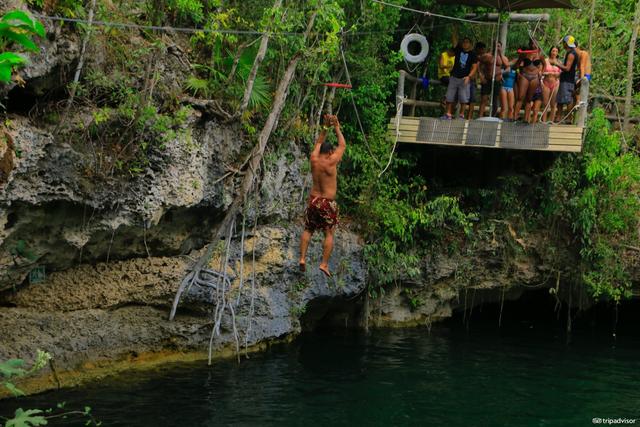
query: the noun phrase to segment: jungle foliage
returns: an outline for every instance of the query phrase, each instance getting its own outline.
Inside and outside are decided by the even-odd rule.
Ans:
[[[603,297],[616,301],[630,297],[632,292],[630,272],[637,266],[639,257],[638,234],[640,223],[640,159],[637,154],[625,149],[621,133],[612,131],[610,123],[605,119],[603,110],[598,109],[591,115],[583,154],[559,157],[548,172],[548,187],[544,208],[544,216],[565,224],[573,233],[579,247],[583,283],[587,286],[594,297]]]

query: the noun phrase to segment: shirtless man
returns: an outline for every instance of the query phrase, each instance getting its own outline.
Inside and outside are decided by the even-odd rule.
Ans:
[[[576,73],[576,82],[574,94],[574,100],[570,106],[569,105],[569,110],[572,111],[575,105],[580,102],[580,98],[581,84],[583,78],[586,78],[589,82],[591,79],[591,74],[592,70],[590,53],[586,50],[580,48],[578,43],[579,42],[575,41],[575,50],[577,54],[578,58],[578,63]]]
[[[494,71],[494,54],[491,50],[478,58],[482,78],[481,95],[481,99],[479,113],[479,117],[484,117],[486,106],[490,105],[489,98],[493,91],[493,110],[490,115],[494,117],[498,107],[498,99],[503,106],[507,104],[507,94],[502,92],[503,74],[503,68],[509,68],[509,61],[503,53],[501,43],[497,41],[497,55],[495,61],[495,67]],[[493,81],[493,89],[492,86],[492,79]]]
[[[327,277],[331,277],[328,264],[333,247],[333,240],[335,227],[338,223],[338,208],[335,198],[337,190],[337,166],[346,150],[346,143],[340,129],[339,121],[335,115],[324,115],[324,127],[316,142],[310,157],[313,184],[305,214],[305,228],[301,238],[299,267],[302,272],[306,270],[306,254],[313,232],[320,230],[324,230],[323,255],[319,268]],[[333,126],[338,140],[338,146],[334,147],[330,142],[326,141],[326,129]]]

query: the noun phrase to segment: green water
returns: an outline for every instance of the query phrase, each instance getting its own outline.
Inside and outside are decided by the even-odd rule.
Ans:
[[[613,341],[610,333],[576,332],[568,345],[559,329],[518,322],[498,330],[493,323],[467,331],[458,321],[431,329],[393,330],[376,331],[370,334],[339,332],[305,335],[292,344],[275,347],[264,353],[254,355],[239,366],[234,361],[219,361],[212,367],[197,363],[167,365],[152,371],[126,373],[80,389],[49,393],[19,401],[0,401],[0,414],[5,415],[17,407],[45,407],[59,401],[66,401],[69,408],[93,407],[94,415],[107,426],[152,426],[285,425],[321,426],[335,425],[538,426],[592,426],[592,418],[640,418],[640,341],[632,334]],[[81,420],[57,421],[50,425],[82,425]]]

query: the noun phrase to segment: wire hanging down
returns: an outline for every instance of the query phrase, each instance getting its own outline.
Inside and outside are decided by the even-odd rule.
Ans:
[[[368,151],[375,163],[379,166],[381,166],[380,162],[375,156],[372,151],[366,136],[363,125],[362,125],[353,93],[353,91],[349,91],[350,96],[355,115],[359,126],[359,128]],[[341,43],[339,47],[342,60],[348,84],[351,88],[352,83],[347,65],[345,54]]]

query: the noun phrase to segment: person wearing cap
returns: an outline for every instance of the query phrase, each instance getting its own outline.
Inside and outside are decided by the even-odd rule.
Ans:
[[[473,116],[475,105],[479,99],[477,95],[478,89],[478,83],[481,83],[483,78],[481,74],[479,59],[479,57],[484,55],[486,52],[486,44],[480,41],[475,44],[473,51],[475,54],[477,65],[477,71],[475,74],[475,78],[471,78],[469,89],[469,102],[466,107],[466,113],[467,114],[463,113],[463,117],[465,114],[468,120],[473,120]]]
[[[568,35],[563,38],[563,46],[566,52],[564,62],[560,63],[557,59],[553,61],[553,65],[555,65],[561,70],[560,77],[560,85],[558,90],[557,99],[558,109],[557,114],[557,121],[562,120],[564,107],[568,106],[572,103],[575,89],[576,67],[577,68],[579,58],[575,48],[576,46],[574,36]]]

